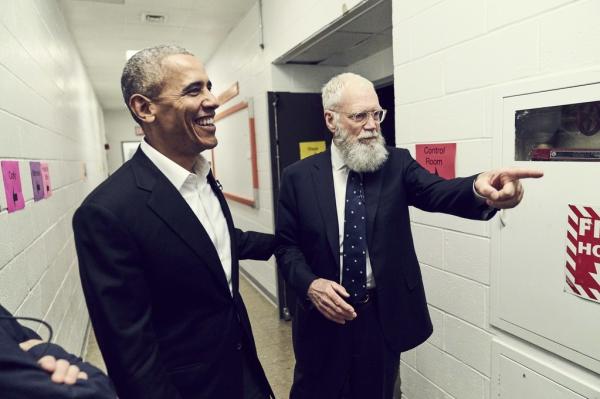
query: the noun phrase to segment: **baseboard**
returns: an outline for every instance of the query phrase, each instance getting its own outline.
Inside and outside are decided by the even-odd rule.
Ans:
[[[88,347],[91,328],[91,323],[88,318],[88,321],[86,327],[85,333],[82,346],[80,352],[80,357],[85,360],[87,357],[87,349]]]
[[[275,307],[277,308],[279,306],[277,305],[278,301],[277,298],[268,291],[262,284],[246,271],[241,267],[239,269],[240,275],[246,279],[249,283]]]

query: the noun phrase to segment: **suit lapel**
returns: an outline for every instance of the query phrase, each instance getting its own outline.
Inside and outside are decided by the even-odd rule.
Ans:
[[[338,266],[337,270],[339,270],[339,230],[335,199],[335,194],[330,150],[325,152],[314,157],[315,159],[312,170],[313,183],[316,195],[318,200],[318,204],[323,221],[326,227],[326,232],[331,251]]]
[[[375,219],[379,203],[381,187],[385,166],[385,165],[375,172],[363,174],[363,181],[365,193],[365,201],[367,217],[367,244],[370,249],[372,246],[373,232]]]
[[[139,149],[132,159],[131,164],[134,171],[139,188],[151,192],[146,205],[181,239],[189,246],[196,255],[202,259],[207,266],[213,273],[218,281],[229,291],[227,280],[217,252],[206,231],[182,196],[170,182]]]

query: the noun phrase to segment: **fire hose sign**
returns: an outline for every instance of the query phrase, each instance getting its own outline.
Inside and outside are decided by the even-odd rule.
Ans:
[[[567,234],[566,279],[567,291],[583,298],[600,303],[600,207],[569,205]]]

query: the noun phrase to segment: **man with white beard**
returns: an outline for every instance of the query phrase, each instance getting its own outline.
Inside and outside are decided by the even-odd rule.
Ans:
[[[472,219],[488,220],[500,209],[514,207],[522,200],[523,190],[519,178],[542,177],[542,172],[519,169],[500,169],[465,178],[445,180],[421,167],[405,149],[386,147],[379,127],[387,112],[381,108],[372,83],[357,74],[346,73],[333,77],[322,89],[325,124],[334,135],[330,150],[295,163],[284,170],[281,183],[276,226],[278,267],[298,297],[293,323],[293,340],[296,362],[290,399],[392,398],[401,352],[411,349],[425,341],[432,332],[419,265],[412,240],[408,207],[415,206],[425,211],[442,212]]]

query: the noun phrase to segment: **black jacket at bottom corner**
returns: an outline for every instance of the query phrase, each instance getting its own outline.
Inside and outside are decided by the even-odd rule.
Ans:
[[[78,357],[66,352],[63,348],[55,344],[39,344],[24,352],[19,346],[20,343],[33,339],[40,339],[39,335],[10,318],[12,316],[5,308],[0,305],[0,398],[8,399],[115,399],[116,395],[109,378],[98,369]],[[88,380],[79,380],[73,385],[58,384],[51,381],[49,373],[39,367],[38,360],[45,355],[50,355],[58,359],[65,359],[88,374]]]

